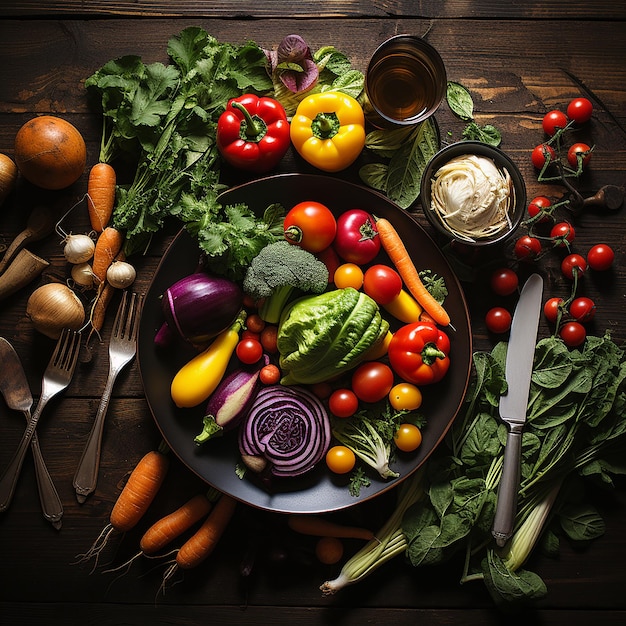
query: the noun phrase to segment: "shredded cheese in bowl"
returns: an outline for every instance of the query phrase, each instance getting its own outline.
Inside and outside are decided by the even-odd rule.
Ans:
[[[510,213],[515,204],[515,189],[509,173],[506,169],[499,169],[491,158],[470,154],[465,154],[452,159],[438,169],[431,181],[431,208],[438,216],[443,226],[459,239],[469,241],[492,237],[512,227]]]

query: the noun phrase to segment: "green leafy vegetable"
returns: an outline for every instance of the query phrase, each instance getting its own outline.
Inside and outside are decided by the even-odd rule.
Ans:
[[[447,84],[446,97],[448,104],[453,113],[463,120],[469,121],[473,119],[473,100],[468,90],[462,85],[456,82],[449,81]]]

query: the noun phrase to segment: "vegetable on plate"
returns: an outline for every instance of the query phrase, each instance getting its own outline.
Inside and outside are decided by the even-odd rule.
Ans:
[[[230,100],[218,121],[216,135],[218,149],[225,160],[235,167],[259,173],[265,173],[275,168],[286,153],[290,145],[289,123],[284,109],[280,103],[272,98],[249,93]]]
[[[313,201],[303,201],[292,207],[286,214],[283,225],[285,239],[312,253],[318,253],[328,248],[335,240],[337,232],[337,223],[334,215],[328,207],[321,203]]]
[[[361,209],[347,209],[337,219],[337,234],[333,243],[334,248],[339,256],[346,262],[350,262],[359,265],[365,265],[374,260],[380,250],[381,246],[374,217],[369,213]]]
[[[341,171],[353,163],[361,153],[365,144],[364,114],[360,105],[352,96],[338,92],[328,91],[310,95],[301,101],[292,120],[290,130],[292,143],[297,152],[308,162],[319,169],[329,172]]]

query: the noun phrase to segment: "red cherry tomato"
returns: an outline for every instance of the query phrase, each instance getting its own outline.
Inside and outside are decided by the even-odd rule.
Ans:
[[[494,307],[487,312],[485,319],[487,329],[494,334],[500,334],[508,332],[511,326],[512,321],[512,317],[509,311],[502,307]]]
[[[557,130],[565,128],[568,122],[567,116],[561,110],[552,110],[545,115],[542,121],[542,126],[544,131],[547,135],[552,136],[556,134]]]
[[[270,354],[274,354],[278,351],[277,347],[277,343],[278,327],[273,324],[268,324],[262,331],[260,337],[260,341],[262,346],[266,352]]]
[[[350,389],[341,388],[332,392],[328,400],[330,412],[337,417],[342,418],[346,418],[352,416],[357,411],[359,401],[356,394]]]
[[[259,375],[259,379],[262,384],[267,385],[272,385],[276,384],[280,381],[281,375],[280,369],[276,365],[272,364],[268,364],[261,368]]]
[[[571,321],[562,326],[559,335],[566,345],[570,347],[576,347],[580,345],[585,341],[586,335],[586,331],[583,325],[576,321]]]
[[[592,270],[599,271],[603,271],[607,270],[612,266],[614,259],[614,252],[611,247],[605,244],[597,244],[590,249],[587,255],[587,261]]]
[[[590,162],[592,148],[588,144],[582,143],[574,143],[569,149],[567,153],[567,161],[572,168],[578,168],[579,160],[580,159],[582,163],[582,167],[584,167]]]
[[[253,339],[243,339],[239,341],[236,347],[236,355],[240,362],[247,364],[253,364],[259,361],[263,354],[263,348],[259,340]]]
[[[550,236],[554,241],[555,245],[558,247],[565,247],[574,240],[576,235],[574,227],[568,222],[559,222],[553,226],[550,232]]]
[[[378,264],[372,266],[365,271],[363,282],[363,291],[379,304],[384,305],[390,303],[400,292],[402,288],[402,280],[398,272],[394,269],[385,265]]]
[[[538,223],[544,223],[549,220],[549,216],[544,213],[544,209],[546,209],[550,207],[552,203],[551,203],[550,199],[544,196],[537,196],[531,200],[528,206],[528,213],[531,218],[534,218],[539,215],[542,214],[537,220]]]
[[[533,150],[531,154],[531,159],[533,166],[537,169],[541,170],[549,159],[550,163],[556,159],[556,152],[552,147],[545,144],[538,144]]]
[[[334,247],[337,253],[344,261],[362,265],[370,263],[380,251],[381,245],[374,217],[369,213],[360,209],[350,209],[341,214],[337,220],[337,231],[334,243]]]
[[[490,283],[492,289],[497,295],[506,296],[512,294],[517,290],[519,282],[517,274],[511,268],[501,268],[494,271],[491,276]]]
[[[573,280],[575,270],[579,277],[587,270],[587,264],[584,258],[578,254],[574,253],[568,255],[562,260],[561,267],[562,274],[568,279]]]
[[[589,99],[582,97],[572,99],[567,108],[567,117],[571,120],[578,124],[583,124],[591,119],[593,111],[593,105]]]
[[[317,253],[329,247],[335,238],[337,227],[336,219],[331,211],[323,204],[311,201],[305,201],[296,205],[289,210],[284,220],[284,235],[287,240],[310,252]]]
[[[370,361],[364,363],[357,367],[352,376],[351,382],[352,390],[360,400],[370,403],[377,402],[388,395],[394,383],[394,374],[390,367],[384,363],[375,361]]]
[[[526,235],[519,238],[516,242],[514,248],[514,253],[517,258],[521,260],[534,260],[541,254],[542,248],[541,242],[537,238]]]
[[[559,315],[560,307],[562,307],[564,300],[558,297],[552,297],[547,300],[543,307],[544,315],[548,321],[552,323],[556,323]]]
[[[569,307],[569,314],[577,321],[583,323],[591,321],[595,315],[596,307],[594,301],[587,297],[578,297],[572,301]]]

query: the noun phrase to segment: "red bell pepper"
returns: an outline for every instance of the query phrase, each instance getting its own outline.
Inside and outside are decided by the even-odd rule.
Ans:
[[[226,109],[219,118],[217,128],[217,146],[224,159],[232,165],[238,168],[261,173],[273,169],[282,159],[290,145],[290,129],[285,110],[279,102],[271,98],[257,96],[253,94],[246,94],[228,101]]]
[[[450,341],[448,336],[432,322],[424,321],[406,324],[395,332],[388,347],[388,356],[391,366],[398,376],[406,381],[419,385],[424,385],[438,382],[442,379],[448,370],[450,363],[449,355],[450,349]]]

